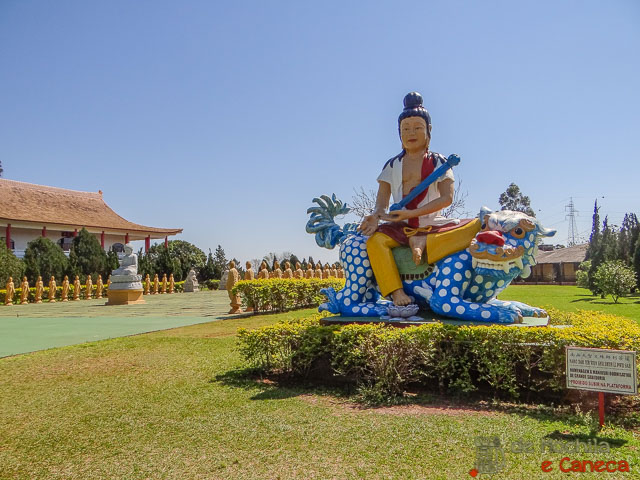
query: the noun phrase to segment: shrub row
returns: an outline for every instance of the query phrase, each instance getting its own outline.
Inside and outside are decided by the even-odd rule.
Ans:
[[[22,289],[20,287],[15,288],[15,292],[12,300],[14,304],[19,303],[21,297]],[[27,298],[29,303],[34,303],[36,287],[30,287],[28,296]],[[183,292],[183,286],[185,282],[174,282],[174,292]],[[43,289],[42,299],[43,303],[48,301],[49,287],[45,285]],[[57,301],[62,299],[62,286],[58,285],[56,288],[55,298]],[[0,305],[4,305],[6,298],[6,289],[0,289]],[[68,293],[68,299],[72,299],[74,292],[74,285],[70,283]],[[81,289],[79,297],[84,300],[86,293],[86,285],[81,285]],[[97,287],[94,283],[92,287],[92,299],[96,296]],[[102,294],[105,299],[107,296],[108,287],[104,284]],[[150,291],[153,292],[153,283]],[[161,289],[161,284],[159,290]]]
[[[240,281],[233,288],[233,293],[241,295],[244,307],[253,307],[255,312],[276,311],[280,312],[298,308],[317,306],[324,302],[326,297],[319,291],[324,288],[331,287],[337,291],[343,288],[345,284],[345,279],[329,278],[331,279],[263,279],[248,281]]]
[[[640,350],[640,326],[630,319],[594,312],[563,313],[563,318],[570,326],[559,328],[548,327],[468,326],[454,326],[436,323],[406,328],[397,328],[380,324],[321,326],[319,315],[307,320],[283,322],[253,330],[239,330],[239,348],[249,366],[263,373],[272,374],[287,374],[295,377],[322,376],[329,375],[357,385],[364,392],[384,400],[400,395],[410,386],[445,393],[463,393],[475,391],[493,392],[504,397],[529,399],[533,393],[539,398],[559,398],[565,387],[565,347],[570,345],[611,349]]]

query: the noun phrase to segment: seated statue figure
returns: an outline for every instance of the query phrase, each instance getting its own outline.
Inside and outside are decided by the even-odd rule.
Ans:
[[[390,321],[399,318],[412,318],[419,309],[428,309],[439,315],[467,321],[506,323],[521,323],[524,317],[546,317],[545,310],[518,302],[497,300],[497,296],[518,276],[527,277],[535,264],[536,246],[545,237],[554,236],[555,230],[544,228],[537,219],[520,212],[507,210],[495,212],[483,207],[476,218],[457,220],[442,216],[441,211],[452,203],[454,191],[454,179],[451,169],[461,161],[457,155],[443,156],[429,150],[431,135],[431,117],[423,106],[421,94],[412,92],[404,97],[404,108],[398,119],[398,129],[403,148],[401,153],[387,161],[377,179],[379,184],[375,210],[359,224],[336,225],[334,219],[349,212],[349,207],[334,196],[322,195],[312,201],[317,204],[306,211],[311,214],[305,230],[314,235],[317,245],[331,249],[340,244],[340,259],[346,281],[344,288],[339,291],[329,288],[321,290],[328,298],[318,309],[347,316],[381,317]],[[389,207],[391,195],[395,202]]]
[[[124,245],[125,253],[119,260],[119,267],[115,270],[112,271],[112,275],[137,275],[138,263],[137,255],[133,253],[133,248],[128,244]]]

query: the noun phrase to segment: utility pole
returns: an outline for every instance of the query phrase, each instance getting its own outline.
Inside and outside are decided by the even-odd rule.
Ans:
[[[570,197],[569,205],[565,206],[565,210],[569,213],[564,217],[569,220],[568,236],[567,245],[568,247],[576,245],[579,240],[577,237],[578,236],[577,231],[576,220],[575,218],[579,213],[575,208],[572,197]]]

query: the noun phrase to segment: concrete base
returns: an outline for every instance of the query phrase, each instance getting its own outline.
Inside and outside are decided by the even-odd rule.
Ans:
[[[109,289],[107,292],[108,301],[105,305],[120,305],[141,304],[145,303],[143,296],[143,289],[135,290],[117,290]]]

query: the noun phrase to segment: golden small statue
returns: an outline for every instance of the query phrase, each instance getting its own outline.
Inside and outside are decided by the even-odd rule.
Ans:
[[[330,276],[330,270],[329,265],[330,264],[326,263],[324,268],[322,278],[324,279],[328,279]]]
[[[158,274],[155,274],[154,276],[153,285],[154,289],[153,291],[153,295],[158,294],[159,284]]]
[[[294,273],[294,278],[299,279],[305,278],[304,277],[304,273],[302,269],[301,270],[301,266],[300,262],[296,262],[296,269]]]
[[[85,299],[90,299],[92,298],[93,290],[93,286],[92,279],[91,275],[88,275],[87,278],[86,282]]]
[[[292,279],[293,277],[293,272],[289,261],[286,261],[285,264],[285,269],[283,273],[282,278],[288,279]]]
[[[273,278],[276,278],[281,279],[282,277],[282,270],[280,269],[280,265],[278,261],[275,261],[274,265],[273,274]]]
[[[173,274],[170,274],[169,281],[169,289],[168,293],[173,295],[175,287],[175,283]],[[148,276],[147,277],[148,279]]]
[[[228,313],[233,314],[242,312],[241,307],[241,298],[239,294],[234,295],[232,292],[233,287],[239,280],[239,274],[235,266],[235,262],[231,261],[229,264],[229,268],[227,280],[226,284],[226,288],[230,299],[230,303],[231,309]]]
[[[20,301],[21,305],[23,305],[28,304],[29,286],[29,284],[26,276],[24,276],[23,279],[21,286],[21,292]]]
[[[337,269],[337,278],[338,278],[342,279],[346,277],[344,277],[344,271],[341,266],[340,268]]]
[[[309,263],[305,272],[305,278],[308,279],[314,278],[314,272],[313,265],[310,263]]]
[[[101,299],[102,297],[102,291],[104,286],[103,283],[101,275],[99,273],[96,285],[96,297],[97,299]]]
[[[67,302],[68,300],[69,282],[67,274],[66,276],[65,274],[64,279],[62,285],[61,301],[63,302]]]
[[[43,284],[42,277],[38,275],[38,279],[36,283],[35,303],[38,304],[42,303],[42,298],[44,290],[44,286]]]
[[[334,263],[334,265],[330,270],[330,277],[337,278],[337,270]]]
[[[49,288],[48,297],[49,303],[56,303],[55,299],[57,286],[56,284],[55,277],[51,276],[49,284]]]
[[[148,295],[150,294],[151,284],[150,275],[148,274],[146,274],[144,285],[144,295]]]
[[[260,279],[268,279],[269,277],[269,273],[267,267],[267,265],[265,261],[262,261],[261,266],[260,264],[260,269],[258,277]]]
[[[13,304],[13,297],[15,293],[15,288],[13,280],[11,276],[10,276],[6,284],[6,286],[5,305],[10,306],[14,305]]]
[[[161,294],[166,294],[167,292],[167,278],[166,273],[163,274],[162,283]]]
[[[111,273],[108,277],[107,285],[107,289],[109,289],[111,282]]]
[[[81,286],[79,278],[78,274],[77,276],[76,274],[75,279],[73,284],[74,286],[73,299],[74,301],[78,301],[81,290]]]
[[[321,279],[322,279],[322,269],[321,264],[319,261],[316,265],[316,267],[314,273],[314,278]]]
[[[255,276],[254,271],[252,267],[251,261],[247,261],[245,265],[246,267],[245,273],[243,279],[246,280],[250,280],[248,281],[254,280]]]

